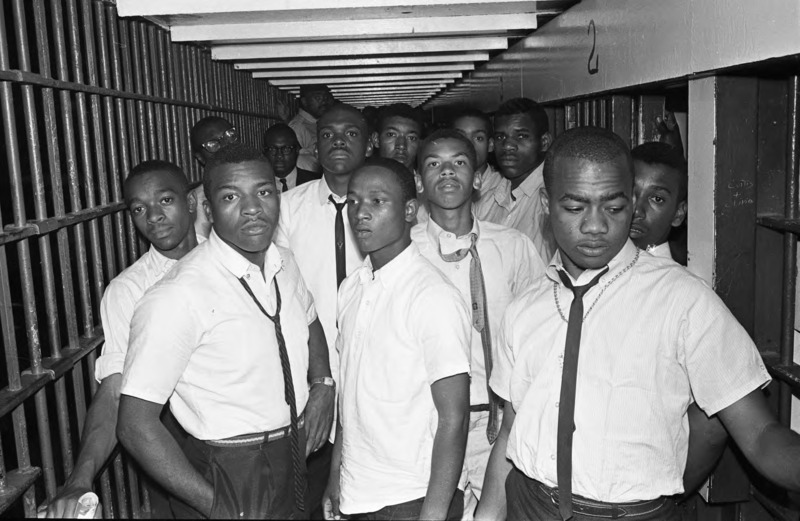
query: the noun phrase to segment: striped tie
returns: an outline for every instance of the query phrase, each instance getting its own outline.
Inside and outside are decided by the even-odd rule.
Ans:
[[[295,504],[299,510],[305,511],[304,498],[306,486],[301,457],[298,427],[298,419],[291,367],[280,322],[281,296],[277,282],[277,278],[272,278],[276,293],[276,309],[274,315],[268,314],[243,278],[239,278],[239,281],[264,315],[274,324],[284,382],[285,399],[290,411],[291,441],[294,481]]]

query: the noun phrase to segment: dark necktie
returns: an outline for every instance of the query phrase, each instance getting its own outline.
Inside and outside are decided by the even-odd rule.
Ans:
[[[274,324],[276,338],[277,340],[284,383],[285,400],[290,409],[290,421],[291,431],[290,436],[293,464],[295,503],[299,510],[304,511],[305,476],[302,470],[302,464],[299,439],[298,424],[298,419],[293,381],[290,363],[280,321],[281,297],[277,279],[273,278],[276,295],[276,309],[274,315],[269,315],[242,277],[239,281],[264,315]]]
[[[337,289],[346,277],[346,262],[344,246],[345,235],[343,215],[342,211],[346,203],[337,203],[331,194],[328,199],[335,207],[337,212],[335,220],[335,244],[337,285]]]
[[[492,349],[485,284],[480,259],[476,248],[477,234],[473,233],[470,236],[471,243],[469,248],[464,248],[450,254],[443,254],[439,246],[440,257],[447,262],[457,262],[463,260],[467,254],[471,254],[470,271],[470,290],[473,318],[473,328],[480,333],[483,350],[486,375],[486,383],[489,400],[489,420],[486,433],[490,443],[494,443],[499,431],[499,408],[500,400],[490,388],[489,381],[493,364],[492,355]]]
[[[559,510],[563,520],[567,520],[573,517],[572,500],[572,444],[575,427],[574,418],[578,362],[584,308],[582,298],[587,291],[598,283],[600,278],[609,271],[607,267],[587,284],[582,286],[573,286],[569,276],[562,271],[557,272],[564,285],[573,291],[574,297],[570,307],[565,348],[559,404],[557,435],[557,483],[559,494]]]
[[[281,185],[281,192],[285,192],[288,190],[288,186],[285,178],[279,178]]]

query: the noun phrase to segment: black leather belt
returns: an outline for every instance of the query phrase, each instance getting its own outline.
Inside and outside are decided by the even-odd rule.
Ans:
[[[663,496],[652,500],[624,503],[607,503],[593,500],[579,496],[573,495],[573,511],[580,514],[593,517],[614,519],[623,518],[627,516],[636,516],[648,514],[657,510],[663,506],[668,501],[673,500]],[[559,506],[559,494],[558,489],[548,487],[541,483],[537,484],[542,493],[548,496],[556,508]]]
[[[470,413],[477,412],[487,412],[491,409],[490,408],[489,404],[481,404],[477,405],[470,405],[469,409]]]

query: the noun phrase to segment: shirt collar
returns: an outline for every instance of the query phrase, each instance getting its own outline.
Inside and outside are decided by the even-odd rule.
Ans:
[[[473,215],[473,225],[471,230],[465,235],[459,236],[445,230],[440,226],[431,218],[428,219],[426,225],[426,232],[431,243],[443,254],[449,254],[461,249],[470,247],[471,243],[470,235],[474,233],[478,237],[480,237],[478,219]]]
[[[310,123],[316,123],[317,119],[318,118],[314,118],[311,114],[304,110],[305,109],[300,108],[298,112],[298,115],[304,120]]]
[[[511,192],[518,196],[520,192],[524,193],[528,197],[538,196],[539,191],[543,184],[543,162],[515,189]]]
[[[648,247],[646,251],[652,255],[656,257],[666,258],[672,260],[672,256],[671,251],[669,246],[669,242],[666,242],[656,246],[652,246]]]
[[[321,206],[323,206],[329,203],[329,196],[333,196],[334,200],[340,203],[346,201],[346,197],[339,196],[331,191],[328,185],[324,175],[318,181],[318,190],[319,202]]]
[[[393,284],[401,275],[407,271],[407,267],[411,264],[420,253],[416,244],[412,242],[411,244],[387,264],[378,270],[373,270],[371,259],[368,254],[359,270],[359,278],[362,285],[372,281],[377,281],[381,283],[384,288],[390,288]]]
[[[259,271],[259,268],[248,260],[220,238],[212,228],[208,241],[213,257],[219,262],[233,275],[237,278],[241,278],[246,275],[249,271]],[[270,243],[266,253],[263,272],[264,277],[267,282],[271,281],[274,276],[283,268],[283,261],[280,252],[274,243]]]
[[[589,282],[604,268],[584,270],[576,280],[566,271],[563,265],[562,256],[560,248],[556,253],[546,269],[546,273],[549,278],[562,286],[563,284],[557,272],[562,271],[566,273],[575,286],[585,285]],[[638,249],[629,238],[623,247],[612,260],[608,263],[608,272],[600,278],[600,283],[615,277],[621,271],[634,261],[637,255]]]
[[[150,249],[148,251],[148,258],[147,260],[148,268],[159,275],[163,275],[169,271],[178,261],[167,257],[151,245]]]

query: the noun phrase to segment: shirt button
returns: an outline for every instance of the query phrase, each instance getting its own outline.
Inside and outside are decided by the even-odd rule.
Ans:
[[[249,280],[251,278],[251,274],[249,273],[248,272],[245,276],[245,279]]]
[[[558,408],[559,406],[559,402],[557,402],[559,401],[555,402],[555,407]]]
[[[458,264],[456,264],[455,267],[456,269],[460,269],[460,265]]]
[[[556,459],[556,455],[555,454],[551,454],[551,460],[555,460]]]

